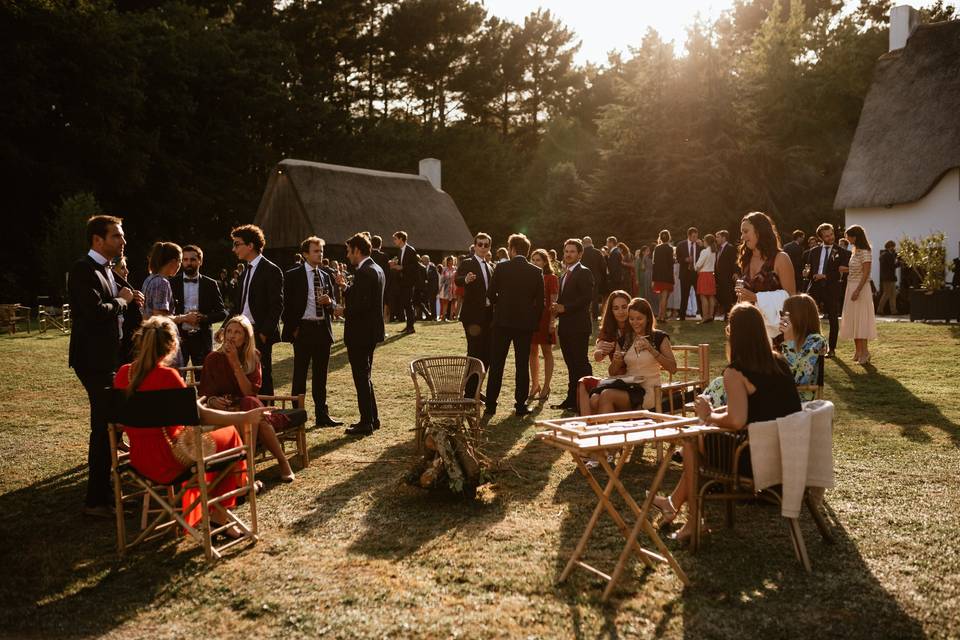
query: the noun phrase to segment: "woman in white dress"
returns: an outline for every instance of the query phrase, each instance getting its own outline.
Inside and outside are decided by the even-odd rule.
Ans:
[[[870,279],[872,258],[871,248],[863,228],[857,224],[846,230],[845,235],[852,250],[849,263],[844,301],[838,337],[842,339],[853,339],[855,343],[855,352],[854,361],[864,366],[870,362],[870,354],[868,348],[868,340],[877,338],[877,334],[872,292],[869,283]]]

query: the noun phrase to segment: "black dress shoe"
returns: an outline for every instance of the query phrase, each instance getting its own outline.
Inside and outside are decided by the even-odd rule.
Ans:
[[[577,409],[573,406],[568,403],[564,402],[558,404],[550,405],[550,409],[558,409],[566,411],[576,411]]]
[[[833,350],[829,350],[825,355],[824,357],[827,358],[834,358],[835,356],[835,351]]]
[[[516,416],[521,417],[526,416],[532,413],[531,409],[525,405],[521,405],[516,408],[515,412]]]
[[[372,427],[374,431],[378,430],[381,426],[381,422],[378,420],[372,423]]]
[[[368,423],[356,423],[345,429],[345,434],[353,436],[363,436],[372,435],[374,430],[373,426]]]
[[[88,506],[84,506],[82,513],[85,517],[104,519],[113,519],[116,514],[114,504],[107,504],[109,505]]]
[[[336,427],[343,426],[344,422],[336,420],[326,415],[318,416],[316,423],[315,423],[317,427]]]
[[[496,405],[487,405],[484,411],[484,415],[491,416],[495,414],[497,409]]]

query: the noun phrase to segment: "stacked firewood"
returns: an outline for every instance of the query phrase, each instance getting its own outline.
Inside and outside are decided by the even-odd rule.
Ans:
[[[447,489],[454,493],[472,496],[478,486],[485,482],[486,472],[489,466],[484,456],[477,451],[472,441],[461,426],[436,426],[428,425],[425,430],[423,455],[417,460],[406,476],[406,480],[409,484],[428,489]]]

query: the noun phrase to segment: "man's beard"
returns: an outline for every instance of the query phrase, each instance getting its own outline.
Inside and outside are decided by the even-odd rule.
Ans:
[[[198,269],[191,269],[184,267],[183,270],[184,275],[191,278],[196,277],[197,273],[198,273]]]

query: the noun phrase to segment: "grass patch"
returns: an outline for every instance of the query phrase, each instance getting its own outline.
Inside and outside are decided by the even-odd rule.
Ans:
[[[166,638],[250,633],[260,637],[633,637],[957,637],[960,633],[960,563],[957,538],[960,403],[956,398],[960,328],[939,325],[883,324],[872,350],[875,372],[850,363],[852,345],[841,345],[841,357],[826,364],[826,396],[837,404],[835,451],[838,487],[826,497],[838,542],[825,546],[809,520],[802,525],[815,572],[808,577],[793,557],[785,524],[773,507],[738,506],[736,528],[711,535],[698,555],[676,551],[694,585],[685,589],[665,566],[649,573],[638,563],[621,582],[610,604],[600,603],[601,582],[580,571],[562,585],[555,583],[596,502],[569,458],[533,440],[534,423],[500,414],[489,424],[486,452],[503,465],[473,503],[428,495],[403,485],[400,480],[412,452],[413,402],[407,363],[417,356],[466,351],[459,324],[423,325],[414,336],[398,337],[399,324],[387,328],[394,336],[375,353],[375,376],[383,427],[374,437],[354,440],[333,429],[309,434],[312,462],[292,486],[278,486],[275,464],[258,469],[268,488],[259,501],[263,543],[211,566],[191,543],[148,546],[117,562],[112,523],[86,522],[79,515],[85,488],[88,406],[82,387],[66,365],[67,337],[2,337],[0,349],[0,636]],[[355,422],[357,410],[345,349],[338,342],[331,360],[328,401],[335,416]],[[674,344],[711,343],[716,372],[722,361],[722,324],[670,323]],[[621,537],[607,518],[600,526],[588,559],[610,570],[620,550]],[[276,388],[289,389],[293,358],[289,344],[274,349]],[[652,465],[629,465],[627,483],[647,483]],[[553,403],[567,376],[558,351]],[[501,400],[512,398],[512,375],[507,374]],[[672,486],[678,474],[672,470],[665,485]],[[539,416],[557,415],[544,407]]]

